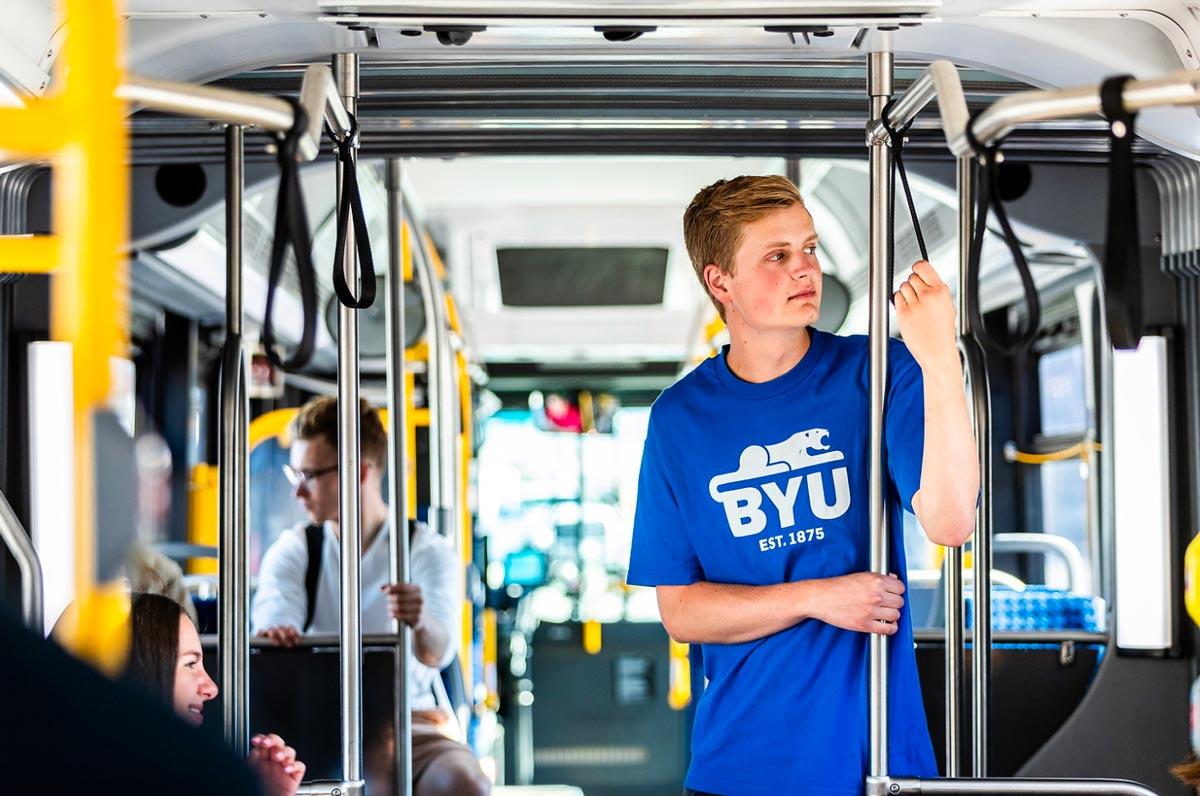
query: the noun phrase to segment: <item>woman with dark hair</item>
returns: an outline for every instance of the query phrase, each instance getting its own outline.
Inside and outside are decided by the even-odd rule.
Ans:
[[[203,723],[203,704],[217,697],[218,687],[203,667],[203,654],[196,627],[183,608],[174,600],[158,594],[133,594],[131,609],[132,643],[124,675],[153,693],[172,707],[176,714],[193,725]],[[258,774],[267,796],[290,796],[295,793],[303,777],[306,765],[295,758],[295,751],[276,735],[254,735],[249,761]]]

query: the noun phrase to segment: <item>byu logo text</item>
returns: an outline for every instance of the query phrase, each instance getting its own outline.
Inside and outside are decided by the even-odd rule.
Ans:
[[[828,471],[815,471],[790,476],[782,486],[775,480],[752,485],[747,482],[798,471],[826,463],[845,460],[844,453],[830,448],[826,441],[830,433],[825,429],[814,428],[799,432],[779,443],[768,445],[750,445],[742,451],[736,471],[717,475],[710,480],[709,489],[712,499],[722,504],[731,533],[736,537],[754,536],[767,528],[768,517],[764,504],[764,495],[778,517],[779,529],[785,530],[796,525],[796,502],[800,498],[802,484],[813,517],[822,520],[834,519],[845,514],[851,503],[847,468],[843,465]],[[833,501],[827,499],[827,480],[832,480]]]

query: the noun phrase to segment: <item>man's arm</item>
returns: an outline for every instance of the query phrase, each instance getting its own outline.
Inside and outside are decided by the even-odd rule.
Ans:
[[[461,635],[462,613],[461,607],[462,579],[458,563],[452,550],[443,540],[436,539],[412,556],[412,582],[405,584],[389,584],[382,588],[388,595],[389,610],[392,616],[413,628],[414,654],[418,661],[432,668],[439,670],[449,664],[457,650],[457,642]]]
[[[258,583],[251,606],[252,632],[271,638],[277,645],[293,646],[300,637],[300,629],[304,621],[307,599],[304,583],[307,561],[306,544],[292,531],[285,531],[268,550],[263,559],[259,574]]]
[[[924,442],[920,486],[912,501],[917,518],[932,542],[947,546],[960,546],[972,535],[980,482],[978,454],[963,387],[963,375],[954,329],[955,313],[949,290],[929,263],[919,260],[913,267],[913,273],[896,295],[896,305],[902,337],[921,369],[924,385]]]
[[[896,632],[905,587],[897,577],[864,572],[837,577],[758,586],[701,582],[680,586],[657,586],[656,591],[663,624],[672,638],[683,643],[709,643],[732,644],[751,641],[782,631],[808,619],[815,619],[844,629],[890,635]]]

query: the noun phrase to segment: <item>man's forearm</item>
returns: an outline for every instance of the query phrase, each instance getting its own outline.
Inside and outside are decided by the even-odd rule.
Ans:
[[[682,643],[740,643],[754,640],[785,630],[808,617],[808,600],[812,580],[761,586],[699,582],[684,586],[657,587],[660,612],[665,626],[672,638]]]
[[[972,534],[980,480],[978,454],[963,387],[963,375],[956,351],[942,361],[922,368],[925,411],[924,446],[920,488],[914,504],[918,518],[931,540],[939,544],[954,546],[961,545]]]

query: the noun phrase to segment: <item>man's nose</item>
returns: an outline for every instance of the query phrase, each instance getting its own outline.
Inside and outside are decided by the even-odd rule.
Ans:
[[[298,498],[309,496],[309,493],[307,481],[302,481],[293,488],[293,495]]]

